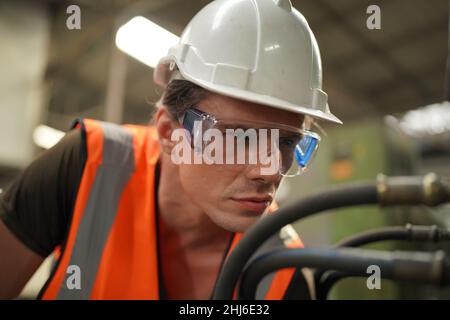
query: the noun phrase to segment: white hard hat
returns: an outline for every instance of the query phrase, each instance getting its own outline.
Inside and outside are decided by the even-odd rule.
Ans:
[[[210,3],[194,16],[182,33],[179,43],[170,49],[167,56],[160,60],[154,72],[154,82],[165,89],[170,80],[173,72],[178,69],[182,77],[208,90],[228,96],[306,115],[336,123],[343,123],[330,112],[327,101],[327,95],[322,89],[322,74],[320,53],[316,40],[303,15],[294,8],[289,0],[217,0]]]

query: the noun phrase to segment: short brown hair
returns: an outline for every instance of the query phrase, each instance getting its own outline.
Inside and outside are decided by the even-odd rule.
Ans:
[[[198,105],[202,100],[206,98],[208,94],[207,90],[189,81],[185,80],[180,80],[172,80],[167,86],[160,100],[157,104],[161,104],[164,105],[175,119],[179,119],[183,115],[186,110],[190,108]]]

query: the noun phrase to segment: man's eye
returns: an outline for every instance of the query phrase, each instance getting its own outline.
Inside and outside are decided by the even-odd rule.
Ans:
[[[294,139],[290,138],[280,138],[280,145],[284,146],[291,147],[295,145],[295,143]]]

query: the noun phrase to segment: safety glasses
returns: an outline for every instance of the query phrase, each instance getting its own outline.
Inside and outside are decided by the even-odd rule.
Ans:
[[[297,176],[306,170],[311,163],[318,149],[320,137],[317,133],[307,130],[285,125],[270,122],[218,119],[214,116],[195,108],[190,108],[178,119],[180,123],[187,132],[190,143],[195,152],[206,153],[210,163],[247,164],[262,163],[269,166],[267,159],[275,160],[278,173],[287,177]]]

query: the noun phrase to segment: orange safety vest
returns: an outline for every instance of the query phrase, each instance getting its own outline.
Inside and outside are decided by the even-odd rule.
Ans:
[[[157,230],[155,200],[155,168],[160,154],[160,150],[156,129],[149,126],[121,125],[86,119],[80,120],[75,124],[82,130],[82,139],[87,151],[87,156],[76,199],[68,234],[52,273],[41,293],[42,299],[160,299],[157,245]],[[283,269],[268,276],[269,282],[258,287],[257,297],[268,299],[282,299],[294,273],[295,269]],[[81,288],[69,288],[67,281],[72,273],[68,271],[70,266],[78,266],[80,272]],[[227,253],[231,251],[243,234],[235,234]],[[302,243],[297,239],[291,246],[302,247]]]

